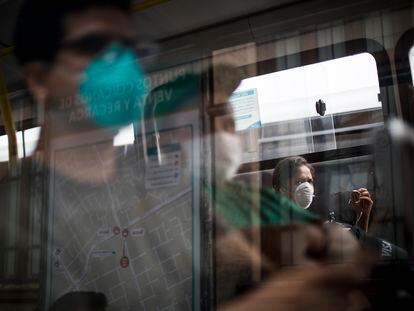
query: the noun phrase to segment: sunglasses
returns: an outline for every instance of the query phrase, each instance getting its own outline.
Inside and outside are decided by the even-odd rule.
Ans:
[[[116,38],[113,36],[105,34],[91,34],[80,38],[62,43],[60,46],[61,49],[68,50],[72,51],[78,54],[89,56],[93,56],[98,54],[108,47],[111,43],[116,42],[120,43],[130,48],[134,48],[135,43],[133,39],[124,39]]]

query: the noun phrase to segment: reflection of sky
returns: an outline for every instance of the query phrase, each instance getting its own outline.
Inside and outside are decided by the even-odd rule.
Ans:
[[[412,82],[414,86],[414,46],[410,49],[409,54],[409,59],[411,71]]]
[[[316,116],[315,104],[318,99],[324,100],[327,105],[326,114],[346,112],[364,109],[382,107],[378,101],[379,83],[375,59],[368,52],[356,55],[350,56],[314,64],[245,79],[236,91],[240,91],[257,88],[260,114],[262,123],[269,123],[279,121]]]
[[[133,144],[134,142],[134,131],[133,124],[130,124],[120,129],[118,133],[114,138],[113,144],[115,145],[113,146],[119,146]]]
[[[39,138],[41,129],[40,127],[36,127],[25,130],[24,132],[20,131],[16,132],[17,143],[18,147],[18,157],[20,158],[31,156],[34,152],[36,148]],[[133,144],[134,140],[134,132],[133,125],[132,124],[120,129],[118,133],[114,138],[114,146],[119,146]],[[0,162],[4,162],[9,160],[8,139],[6,135],[0,135]],[[24,147],[23,144],[23,134],[24,136]]]
[[[34,128],[28,129],[24,131],[24,147],[23,144],[23,132],[21,131],[16,132],[17,143],[18,147],[18,157],[21,158],[24,156],[24,152],[28,156],[32,155],[35,150],[40,134],[40,127],[36,127]],[[9,160],[8,139],[6,135],[2,135],[0,138],[0,162],[7,161]]]

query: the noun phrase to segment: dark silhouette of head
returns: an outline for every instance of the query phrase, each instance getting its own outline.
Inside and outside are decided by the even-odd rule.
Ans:
[[[106,310],[107,304],[107,299],[103,293],[78,291],[76,292],[70,292],[64,295],[59,298],[53,303],[49,309],[49,311],[102,311]]]

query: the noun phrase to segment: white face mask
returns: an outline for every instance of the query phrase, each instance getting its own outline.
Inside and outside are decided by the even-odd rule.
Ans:
[[[216,174],[226,180],[230,179],[234,176],[242,162],[242,146],[239,137],[235,134],[230,133],[222,131],[214,134],[215,140],[215,160]]]
[[[313,200],[314,194],[314,189],[313,185],[308,182],[306,182],[299,184],[296,188],[294,194],[294,199],[297,204],[301,207],[305,209],[307,209],[311,204]]]

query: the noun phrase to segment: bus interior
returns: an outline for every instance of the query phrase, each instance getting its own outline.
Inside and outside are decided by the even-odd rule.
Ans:
[[[146,93],[140,104],[139,118],[102,134],[99,129],[55,137],[44,144],[49,112],[32,94],[25,75],[14,54],[13,31],[22,1],[2,0],[0,5],[0,310],[49,310],[55,300],[71,292],[89,291],[104,293],[108,310],[330,310],[334,309],[381,310],[388,308],[411,309],[414,305],[414,199],[414,7],[412,1],[359,0],[353,1],[287,0],[233,1],[131,0],[130,17],[138,38],[133,50],[145,74]],[[286,158],[302,156],[311,167],[313,196],[310,205],[303,209],[275,187],[275,168]],[[362,215],[354,209],[353,192],[365,188],[372,203],[365,229],[355,228]],[[332,223],[345,224],[343,229],[378,247],[379,256],[369,260],[363,243],[353,246],[354,240],[324,227]],[[81,129],[87,116],[78,109],[69,95],[59,102],[68,114],[69,124]],[[352,290],[347,289],[349,279],[333,278],[338,271],[356,271],[352,264],[371,267],[368,274],[360,273]],[[114,179],[106,179],[105,170],[111,168],[111,160],[105,161],[108,141],[116,156],[117,170]],[[324,245],[307,257],[313,236],[312,227],[322,228]],[[323,283],[324,272],[333,279]],[[233,135],[215,135],[228,131]]]

